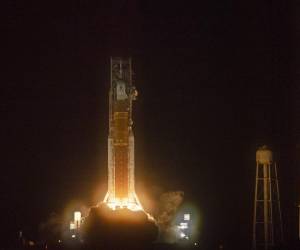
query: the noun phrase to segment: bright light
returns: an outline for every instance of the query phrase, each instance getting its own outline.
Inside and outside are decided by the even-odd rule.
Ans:
[[[181,239],[182,237],[183,239],[186,235],[182,232],[180,234]]]
[[[80,222],[81,220],[81,212],[79,211],[75,211],[74,214],[74,220],[75,224],[76,222]]]
[[[76,228],[76,224],[74,222],[70,222],[70,230],[75,230]]]
[[[183,229],[187,229],[188,227],[188,223],[184,222],[182,222],[181,222],[179,227],[178,225],[178,228]]]
[[[115,210],[119,208],[122,209],[122,208],[126,208],[133,211],[143,211],[143,210],[142,206],[138,203],[134,201],[130,201],[128,198],[120,199],[116,198],[118,199],[114,199],[116,200],[106,202],[107,206],[111,208],[113,210]]]
[[[76,238],[76,235],[74,234],[70,237],[75,238]]]
[[[193,244],[196,246],[199,244],[196,242]]]
[[[184,219],[185,221],[189,221],[190,219],[190,214],[184,214]]]

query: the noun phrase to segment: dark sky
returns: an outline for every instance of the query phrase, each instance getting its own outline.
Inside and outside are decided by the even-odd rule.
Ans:
[[[51,212],[59,212],[72,200],[80,200],[91,206],[95,200],[95,190],[100,187],[99,200],[104,196],[106,178],[107,156],[109,56],[131,56],[134,64],[135,82],[139,95],[134,107],[137,186],[151,198],[160,192],[172,190],[184,190],[186,199],[198,207],[202,217],[202,231],[201,240],[208,244],[223,240],[228,246],[250,241],[251,235],[255,165],[255,150],[259,145],[268,144],[273,148],[280,168],[280,185],[282,196],[286,238],[296,238],[296,204],[299,200],[298,185],[299,179],[300,121],[299,30],[298,5],[284,1],[200,1],[196,4],[180,1],[145,1],[72,1],[68,4],[64,1],[9,1],[3,9],[6,17],[2,37],[4,50],[1,56],[4,62],[1,84],[3,97],[1,103],[1,149],[2,155],[1,194],[1,215],[11,231],[22,228],[32,233]]]

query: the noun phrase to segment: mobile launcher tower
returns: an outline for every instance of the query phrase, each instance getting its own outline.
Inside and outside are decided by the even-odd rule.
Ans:
[[[103,201],[113,210],[124,208],[126,208],[134,211],[143,210],[141,205],[135,192],[135,183],[134,170],[135,166],[134,159],[134,136],[132,127],[133,123],[132,118],[132,102],[137,98],[137,92],[132,83],[132,65],[131,58],[126,59],[122,58],[111,58],[109,101],[109,124],[108,147],[108,191]]]

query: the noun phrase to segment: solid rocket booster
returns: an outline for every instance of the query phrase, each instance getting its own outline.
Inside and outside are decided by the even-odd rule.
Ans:
[[[131,59],[111,58],[111,81],[109,93],[109,125],[108,148],[108,192],[105,198],[105,202],[109,203],[119,203],[127,206],[129,203],[139,205],[135,192],[134,183],[134,136],[132,128],[133,123],[132,118],[132,101],[136,99],[137,93],[136,89],[132,84],[132,76]]]

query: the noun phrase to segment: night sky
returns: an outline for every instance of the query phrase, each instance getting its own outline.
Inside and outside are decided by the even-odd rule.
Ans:
[[[59,213],[71,200],[77,200],[87,205],[93,205],[104,197],[106,188],[108,115],[109,56],[131,56],[135,73],[134,81],[139,93],[138,99],[134,104],[134,127],[136,143],[136,174],[137,192],[154,201],[163,191],[180,190],[185,191],[185,201],[194,204],[200,210],[202,231],[199,239],[209,245],[221,241],[230,246],[251,242],[255,171],[255,152],[258,146],[265,144],[272,146],[279,164],[280,184],[286,240],[296,239],[297,204],[300,200],[299,184],[300,144],[300,78],[299,71],[300,55],[299,14],[300,6],[287,1],[200,1],[196,4],[180,1],[98,1],[8,1],[3,10],[5,15],[2,52],[1,97],[1,219],[6,231],[10,233],[22,229],[35,236],[39,224],[53,212]]]

